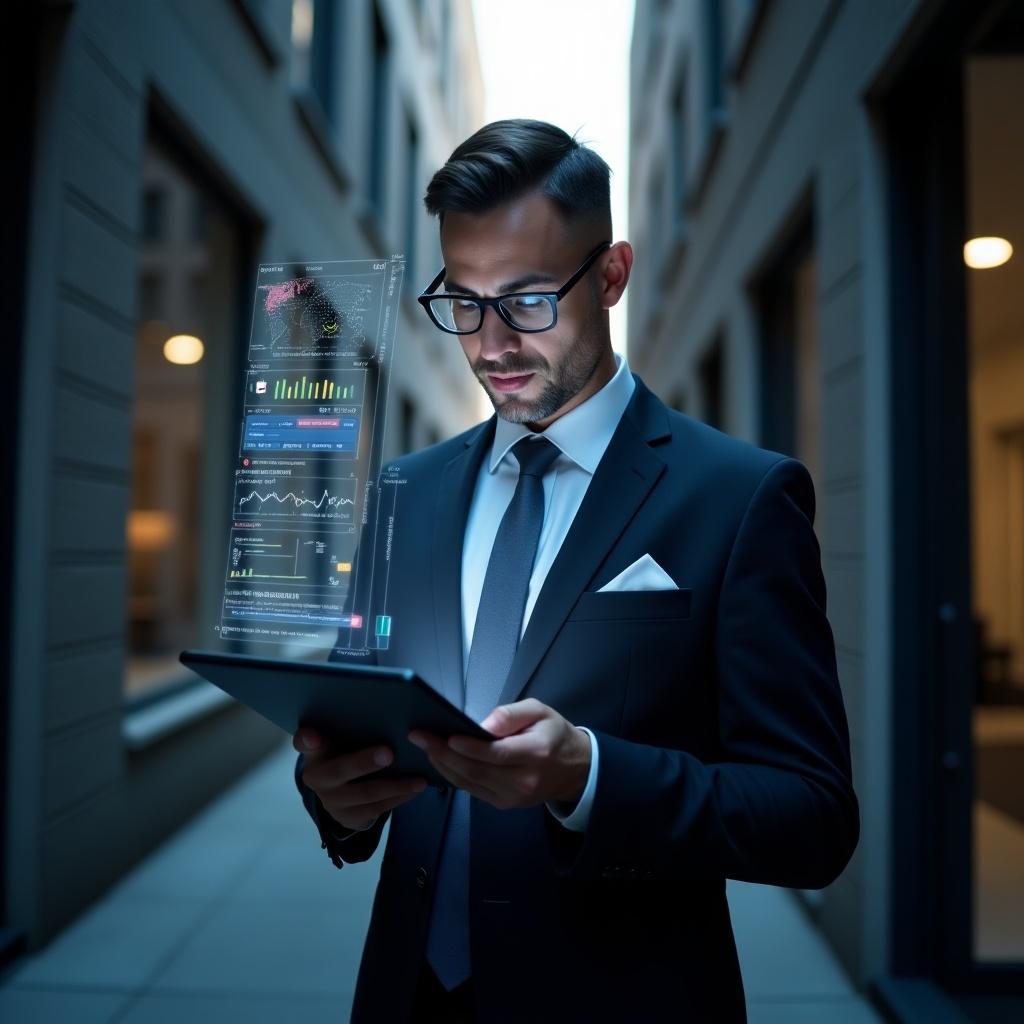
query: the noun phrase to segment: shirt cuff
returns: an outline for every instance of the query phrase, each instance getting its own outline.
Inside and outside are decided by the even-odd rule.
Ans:
[[[370,823],[362,827],[349,830],[346,835],[339,835],[337,830],[343,827],[328,816],[327,827],[333,839],[338,842],[343,842],[358,833],[368,831],[374,827],[378,820],[379,816],[375,817]]]
[[[573,831],[584,832],[587,826],[595,794],[599,754],[597,741],[592,731],[582,726],[578,726],[590,736],[591,746],[591,764],[584,790],[574,810],[569,815],[564,815],[557,810],[550,801],[546,805],[551,814],[566,828]]]

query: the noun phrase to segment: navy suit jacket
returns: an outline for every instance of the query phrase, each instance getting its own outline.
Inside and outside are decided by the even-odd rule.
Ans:
[[[637,385],[540,593],[498,703],[534,697],[596,734],[600,753],[594,803],[585,833],[564,829],[544,806],[504,811],[472,799],[470,877],[472,972],[482,1022],[745,1021],[744,995],[725,893],[725,878],[812,889],[829,885],[846,866],[859,838],[859,808],[852,785],[848,734],[813,520],[814,496],[810,475],[799,461],[735,439],[668,408],[634,375]],[[396,460],[405,483],[397,487],[386,610],[394,623],[390,649],[376,652],[376,663],[413,667],[452,702],[462,705],[461,539],[477,474],[493,437],[495,417],[452,439]],[[341,844],[333,839],[317,796],[302,783],[302,755],[296,762],[296,783],[336,866],[366,861],[375,851],[388,816],[391,823],[355,994],[352,1021],[407,1021],[422,959],[450,791],[428,790]],[[598,589],[647,552],[678,582],[679,590],[598,593]],[[368,616],[382,609],[386,542],[378,537]]]

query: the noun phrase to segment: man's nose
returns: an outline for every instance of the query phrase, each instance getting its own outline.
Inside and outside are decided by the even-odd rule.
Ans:
[[[483,319],[479,332],[482,357],[490,361],[497,361],[506,352],[519,350],[521,343],[520,337],[500,316],[494,308],[485,306]]]

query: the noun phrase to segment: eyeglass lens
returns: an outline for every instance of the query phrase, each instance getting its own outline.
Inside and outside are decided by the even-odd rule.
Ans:
[[[527,330],[544,330],[554,323],[554,309],[547,296],[524,294],[504,298],[499,304],[506,315],[515,326]],[[468,297],[464,299],[441,298],[431,302],[431,308],[438,320],[448,329],[459,332],[473,332],[480,326],[484,307],[473,299]]]

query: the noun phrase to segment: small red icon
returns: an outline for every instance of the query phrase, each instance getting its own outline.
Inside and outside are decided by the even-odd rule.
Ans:
[[[250,461],[248,458],[244,458],[242,463],[243,467],[247,467],[250,465]]]
[[[350,624],[352,628],[361,628],[363,624],[363,617],[359,614],[354,614],[350,616]]]

